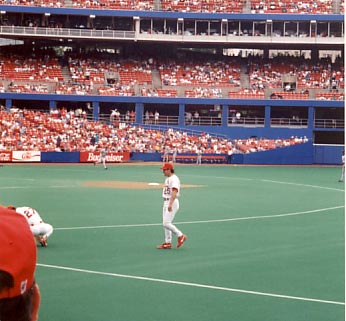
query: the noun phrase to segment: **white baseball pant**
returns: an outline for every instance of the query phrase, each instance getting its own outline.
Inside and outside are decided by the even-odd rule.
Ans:
[[[184,234],[171,222],[173,221],[175,216],[179,209],[179,200],[175,199],[172,205],[172,211],[168,211],[168,209],[169,201],[164,201],[163,210],[163,225],[165,232],[165,242],[168,243],[172,243],[172,233],[173,233],[179,237]]]

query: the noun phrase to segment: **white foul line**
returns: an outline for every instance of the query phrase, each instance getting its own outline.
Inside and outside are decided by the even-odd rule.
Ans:
[[[177,222],[176,225],[187,224],[196,224],[209,223],[228,222],[232,221],[251,220],[255,220],[277,218],[293,216],[302,215],[334,210],[346,207],[344,206],[337,206],[333,207],[325,208],[320,209],[298,212],[279,214],[259,216],[242,217],[223,219],[209,220],[199,221],[195,221]],[[69,227],[53,228],[56,230],[74,230],[89,229],[112,228],[120,228],[127,227],[125,228],[134,227],[140,227],[161,226],[163,223],[148,223],[146,224],[129,224],[117,225],[95,226],[73,227]]]
[[[115,273],[104,272],[82,269],[60,266],[53,265],[43,264],[38,263],[37,266],[56,269],[77,272],[92,274],[115,277],[147,281],[164,283],[178,285],[210,289],[215,290],[231,292],[264,296],[285,299],[304,301],[321,303],[325,304],[340,305],[345,305],[345,303],[343,302],[334,301],[318,299],[300,297],[294,296],[284,295],[254,291],[223,287],[202,284],[169,280],[138,276],[121,274]]]
[[[181,222],[176,224],[189,224],[208,223],[212,223],[223,222],[234,221],[249,220],[253,220],[258,219],[256,220],[265,219],[278,218],[285,217],[302,215],[315,213],[333,210],[343,208],[346,206],[342,205],[344,206],[339,206],[319,209],[300,212],[287,213],[283,214],[266,215],[262,216],[258,216],[242,217],[225,219],[211,220],[200,221],[188,222]]]
[[[298,186],[314,188],[330,190],[342,192],[344,192],[344,190],[342,189],[326,187],[322,186],[314,185],[305,184],[297,183],[283,182],[279,181],[269,180],[261,179],[260,181],[273,183],[280,184],[289,185]]]

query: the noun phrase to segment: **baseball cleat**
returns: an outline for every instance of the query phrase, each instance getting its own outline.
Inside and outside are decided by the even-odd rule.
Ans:
[[[182,236],[178,237],[178,239],[177,248],[181,247],[186,240],[187,239],[186,235],[183,234]]]
[[[44,236],[39,239],[39,243],[40,243],[42,247],[47,247],[47,238],[48,237]]]
[[[172,244],[170,243],[164,243],[159,245],[155,248],[160,249],[170,249],[172,248]]]

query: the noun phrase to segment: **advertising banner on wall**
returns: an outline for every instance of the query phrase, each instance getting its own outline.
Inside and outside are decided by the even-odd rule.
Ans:
[[[106,162],[109,163],[115,163],[126,162],[130,160],[130,153],[128,152],[114,153],[116,152],[109,152],[106,157]],[[80,162],[99,162],[100,160],[100,153],[98,152],[81,152],[80,155]]]
[[[0,154],[0,163],[2,163],[11,162],[12,160],[12,152],[10,151],[1,151]]]
[[[41,152],[39,151],[13,151],[12,154],[12,161],[15,162],[40,162],[41,160]]]

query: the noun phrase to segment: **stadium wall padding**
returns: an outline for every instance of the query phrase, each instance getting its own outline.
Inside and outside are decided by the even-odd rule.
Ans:
[[[41,155],[41,162],[48,163],[79,163],[80,161],[80,153],[78,152],[42,152]]]
[[[292,146],[279,148],[272,150],[247,154],[243,154],[243,164],[252,164],[275,165],[304,165],[313,164],[313,147],[312,143],[308,143],[300,144]],[[232,163],[234,163],[233,160],[232,158]]]
[[[338,164],[340,165],[342,163],[341,159],[342,155],[342,151],[346,148],[342,145],[315,145],[314,148],[314,159],[313,163],[316,164],[325,164],[325,165],[329,164],[333,165]]]
[[[144,153],[134,152],[132,153],[131,154],[131,158],[130,156],[131,161],[143,161],[158,162],[162,161],[161,155],[163,154],[157,152],[155,153]]]

